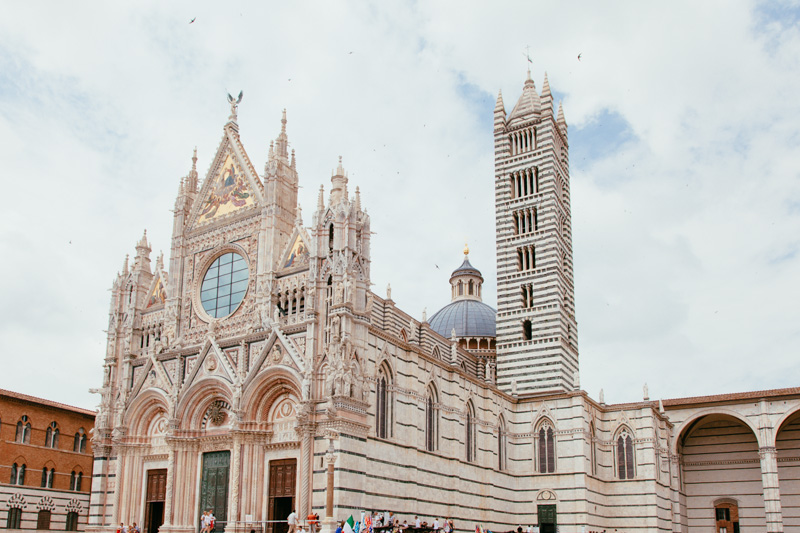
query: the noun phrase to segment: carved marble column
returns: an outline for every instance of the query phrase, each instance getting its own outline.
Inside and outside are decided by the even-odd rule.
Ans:
[[[240,482],[242,437],[239,432],[233,433],[232,458],[230,477],[230,483],[231,487],[230,496],[228,518],[228,523],[226,527],[226,531],[234,531],[239,518]]]
[[[775,446],[761,446],[759,450],[762,478],[764,502],[766,517],[766,531],[770,533],[779,533],[783,531],[782,513],[780,496],[779,481],[777,463],[777,452]]]
[[[165,504],[164,515],[164,526],[170,526],[172,522],[173,492],[175,473],[175,451],[172,445],[169,446],[167,471]]]
[[[112,448],[116,454],[114,486],[114,494],[112,518],[112,527],[116,527],[120,522],[119,509],[121,502],[121,486],[124,456],[124,448],[120,445],[116,445]]]
[[[336,521],[333,516],[334,502],[334,466],[337,458],[333,444],[333,438],[329,437],[329,446],[326,454],[327,470],[326,499],[325,516],[321,523],[320,533],[330,533],[336,529]]]
[[[681,466],[680,461],[680,455],[677,454],[670,457],[670,483],[671,493],[672,515],[672,529],[673,533],[681,533],[681,519],[680,496],[680,470]]]
[[[299,508],[303,517],[308,516],[311,512],[312,503],[310,486],[313,473],[313,436],[314,430],[312,425],[304,425],[300,427],[302,439],[301,446],[301,455],[302,459],[300,503]]]

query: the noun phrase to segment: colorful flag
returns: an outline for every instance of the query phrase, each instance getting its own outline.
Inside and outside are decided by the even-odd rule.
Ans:
[[[354,520],[352,515],[350,515],[348,519],[346,521],[343,528],[343,533],[354,533],[354,529],[353,528],[355,524]]]

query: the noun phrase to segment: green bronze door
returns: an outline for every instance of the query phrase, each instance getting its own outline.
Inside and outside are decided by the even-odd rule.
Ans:
[[[556,533],[557,529],[557,522],[556,505],[538,505],[537,510],[539,530],[540,533]]]
[[[215,531],[220,531],[225,527],[227,520],[228,485],[229,477],[230,452],[226,451],[203,453],[203,460],[201,484],[199,514],[206,510],[211,509],[216,519]]]

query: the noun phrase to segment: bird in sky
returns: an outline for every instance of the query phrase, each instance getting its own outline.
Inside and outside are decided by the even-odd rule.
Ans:
[[[191,23],[195,22],[196,18],[195,16],[194,19],[193,17],[189,23],[189,24],[193,24]]]
[[[580,62],[582,54],[583,53],[579,53],[577,57],[577,58]]]

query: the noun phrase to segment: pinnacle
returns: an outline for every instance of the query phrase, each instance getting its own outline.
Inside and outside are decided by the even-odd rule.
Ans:
[[[551,92],[548,79],[547,73],[545,71],[544,76],[543,86],[542,90],[541,95],[544,99],[545,96],[551,96]]]

